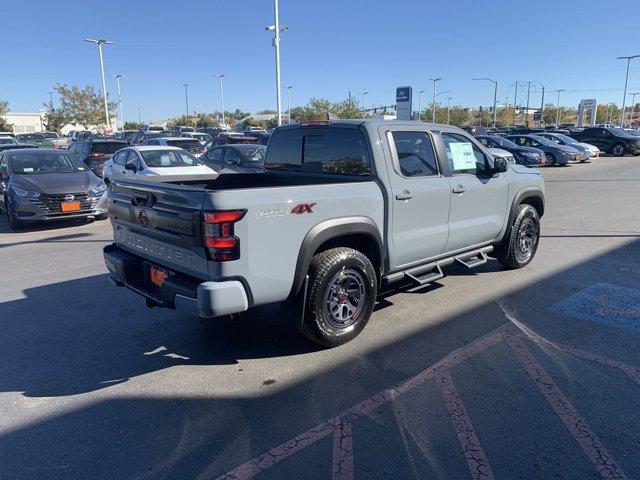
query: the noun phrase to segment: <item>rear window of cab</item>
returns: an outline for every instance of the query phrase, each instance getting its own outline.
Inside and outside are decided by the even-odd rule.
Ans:
[[[276,132],[271,139],[265,161],[265,170],[321,174],[360,176],[370,176],[372,168],[364,133],[358,129],[331,127],[327,128],[305,128],[287,129]]]

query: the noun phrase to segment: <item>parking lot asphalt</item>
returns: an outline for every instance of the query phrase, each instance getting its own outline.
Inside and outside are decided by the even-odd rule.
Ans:
[[[587,164],[545,169],[548,208],[542,222],[542,237],[535,261],[520,271],[506,271],[493,261],[473,271],[450,267],[445,278],[427,287],[391,291],[381,296],[372,320],[358,339],[336,349],[320,349],[298,336],[292,319],[278,306],[261,307],[236,317],[203,321],[182,311],[147,309],[137,295],[108,283],[100,249],[112,240],[109,222],[51,224],[16,233],[9,231],[4,215],[0,221],[0,479],[151,478],[184,479],[403,479],[407,478],[498,479],[640,479],[640,157],[600,158]]]

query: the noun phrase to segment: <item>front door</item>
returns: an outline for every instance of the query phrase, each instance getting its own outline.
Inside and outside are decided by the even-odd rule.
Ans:
[[[409,129],[398,131],[385,131],[393,162],[387,162],[387,166],[391,185],[391,235],[393,244],[391,262],[392,268],[401,268],[441,254],[446,244],[449,232],[448,221],[450,194],[450,186],[447,178],[443,176],[434,149],[431,135],[417,126],[415,130]]]
[[[449,237],[445,248],[446,252],[452,252],[492,240],[501,232],[505,218],[507,206],[509,185],[505,173],[494,175],[490,160],[480,148],[467,135],[445,132],[441,134],[451,175],[448,179],[452,193],[449,220]]]

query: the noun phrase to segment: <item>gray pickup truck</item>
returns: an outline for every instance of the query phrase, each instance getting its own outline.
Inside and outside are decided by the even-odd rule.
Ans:
[[[299,306],[298,328],[311,340],[330,347],[344,343],[359,335],[371,316],[379,287],[403,280],[420,285],[443,278],[443,268],[455,262],[470,268],[486,263],[490,253],[508,268],[522,268],[533,259],[539,242],[540,219],[544,211],[544,182],[538,170],[505,163],[505,159],[493,158],[480,143],[460,129],[446,125],[393,121],[343,120],[306,123],[281,127],[274,132],[265,157],[265,172],[202,178],[162,178],[162,183],[145,180],[115,182],[109,194],[109,209],[115,242],[104,249],[104,258],[114,284],[126,286],[147,298],[147,305],[175,308],[177,299],[193,302],[201,317],[208,318],[241,312],[258,305],[287,301]]]

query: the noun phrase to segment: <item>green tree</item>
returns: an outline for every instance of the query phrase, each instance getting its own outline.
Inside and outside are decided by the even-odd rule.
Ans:
[[[45,103],[46,110],[44,114],[43,123],[47,131],[60,133],[62,128],[67,124],[70,123],[71,119],[68,114],[61,108],[55,108],[51,103]]]
[[[181,115],[181,116],[171,118],[167,122],[167,127],[171,128],[178,126],[185,126],[196,127],[196,119],[192,116]]]
[[[61,105],[60,109],[72,123],[78,124],[82,126],[86,129],[93,125],[105,125],[106,121],[102,93],[94,90],[93,86],[88,85],[81,89],[76,86],[69,87],[65,84],[57,84],[54,88],[58,94]],[[107,108],[111,111],[115,110],[117,103],[108,101]]]
[[[258,115],[276,114],[277,114],[277,111],[272,109],[263,109],[265,110],[261,110],[256,113]]]
[[[9,105],[7,101],[0,101],[0,131],[12,131],[13,129],[13,125],[8,123],[3,116],[7,114],[9,110]]]
[[[142,124],[134,121],[126,121],[123,126],[124,131],[125,130],[139,130],[142,128]]]
[[[215,127],[219,127],[219,122],[213,118],[213,115],[201,113],[196,116],[196,127],[198,128]]]
[[[334,107],[335,114],[338,118],[345,119],[353,119],[362,118],[362,113],[359,108],[357,101],[352,97],[351,99],[347,98],[341,102],[336,103]]]

